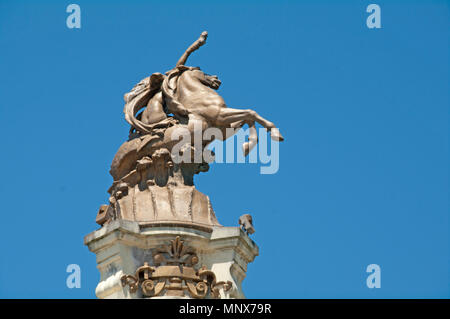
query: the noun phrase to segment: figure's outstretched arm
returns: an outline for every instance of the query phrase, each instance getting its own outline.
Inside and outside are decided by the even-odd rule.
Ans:
[[[185,52],[178,61],[176,65],[177,66],[181,65],[185,65],[186,62],[191,53],[197,50],[203,45],[206,43],[207,35],[208,37],[208,32],[206,31],[204,31],[200,36]]]

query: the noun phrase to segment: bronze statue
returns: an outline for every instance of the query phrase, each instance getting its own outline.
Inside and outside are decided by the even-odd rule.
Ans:
[[[155,73],[139,82],[124,98],[126,103],[124,109],[125,119],[131,126],[129,140],[120,147],[112,163],[110,172],[115,182],[109,191],[111,195],[109,208],[103,207],[102,212],[105,217],[101,221],[117,218],[127,218],[139,221],[167,221],[180,220],[209,225],[218,224],[212,211],[209,198],[196,190],[193,184],[193,175],[199,172],[208,170],[208,163],[204,160],[200,163],[175,163],[171,154],[173,147],[181,140],[172,138],[175,130],[183,128],[193,136],[195,127],[199,127],[203,130],[214,127],[222,132],[221,136],[213,136],[209,139],[202,141],[202,150],[197,150],[191,145],[185,145],[184,150],[190,152],[202,151],[215,139],[227,139],[245,125],[249,126],[249,139],[242,146],[246,157],[258,141],[255,122],[260,124],[269,131],[272,139],[276,141],[283,141],[283,137],[276,126],[251,109],[237,109],[227,107],[224,100],[216,91],[222,83],[217,76],[204,73],[197,67],[184,66],[190,54],[205,44],[208,35],[206,30],[183,54],[173,69],[163,74]],[[152,197],[154,201],[138,213],[135,200],[146,190],[150,190],[151,196],[141,201],[149,201]],[[165,201],[171,213],[163,212]]]

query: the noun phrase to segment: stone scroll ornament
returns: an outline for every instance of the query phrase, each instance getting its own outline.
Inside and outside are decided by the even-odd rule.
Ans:
[[[140,290],[143,296],[150,297],[164,296],[183,297],[187,295],[192,298],[210,298],[219,299],[220,295],[219,290],[229,291],[232,287],[232,283],[223,281],[217,282],[215,274],[204,266],[198,269],[194,268],[199,259],[195,252],[192,248],[184,246],[184,243],[178,235],[169,245],[163,245],[153,253],[153,262],[154,266],[150,266],[146,261],[143,266],[137,269],[134,275],[122,275],[121,282],[123,287],[128,286],[130,293],[135,293]]]
[[[173,68],[165,73],[154,73],[140,81],[131,91],[124,96],[125,104],[124,111],[126,121],[130,124],[129,139],[121,145],[112,162],[110,172],[114,181],[108,192],[110,193],[109,204],[101,206],[96,219],[98,224],[103,225],[115,219],[132,220],[140,224],[165,223],[192,224],[202,227],[220,226],[212,207],[209,197],[197,190],[194,185],[194,175],[209,170],[209,163],[214,160],[214,153],[204,157],[206,147],[217,138],[213,135],[210,139],[204,139],[198,144],[193,142],[195,137],[195,127],[201,127],[202,131],[212,127],[223,132],[223,139],[229,138],[246,124],[249,128],[249,139],[241,146],[246,156],[258,142],[257,130],[254,124],[258,123],[268,130],[272,139],[276,141],[284,141],[281,133],[275,125],[251,109],[239,109],[228,107],[223,99],[217,92],[221,84],[217,76],[204,73],[199,67],[185,66],[188,57],[206,43],[208,34],[206,30],[184,53]],[[175,138],[180,129],[190,135],[187,143],[181,136]]]

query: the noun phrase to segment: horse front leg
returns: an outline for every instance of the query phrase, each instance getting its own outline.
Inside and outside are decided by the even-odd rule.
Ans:
[[[222,137],[218,137],[218,139],[223,141],[234,135],[238,131],[246,124],[248,125],[249,129],[249,134],[248,141],[243,143],[242,146],[244,156],[245,158],[256,145],[258,141],[257,131],[255,126],[255,122],[247,122],[244,120],[240,120],[242,121],[235,122],[228,125],[226,129],[224,129],[225,133]],[[228,128],[232,128],[234,130],[228,130]]]
[[[258,143],[258,139],[257,132],[255,125],[255,122],[250,122],[252,123],[247,123],[249,127],[249,135],[248,142],[243,143],[242,147],[243,149],[244,156],[247,156],[250,152],[256,145]]]
[[[245,109],[221,108],[218,116],[215,123],[219,126],[229,126],[236,123],[248,123],[257,122],[267,129],[270,133],[272,139],[276,141],[283,141],[284,139],[276,126],[271,122],[261,117],[258,113],[253,110],[249,109]]]

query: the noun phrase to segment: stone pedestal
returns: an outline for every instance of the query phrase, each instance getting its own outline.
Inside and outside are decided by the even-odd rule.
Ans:
[[[194,225],[172,224],[154,224],[146,226],[134,221],[118,219],[105,224],[102,228],[87,235],[84,240],[90,251],[96,254],[97,262],[101,277],[95,292],[98,298],[245,298],[242,288],[242,282],[246,275],[247,266],[258,254],[258,247],[240,227],[202,227]]]

